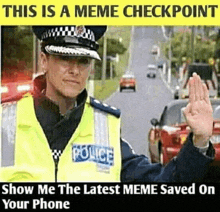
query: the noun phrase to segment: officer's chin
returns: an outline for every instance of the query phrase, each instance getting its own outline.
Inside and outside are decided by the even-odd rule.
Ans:
[[[66,90],[62,92],[61,91],[62,96],[67,99],[69,99],[76,98],[81,92],[81,90],[77,91],[79,90],[72,91],[74,90]]]

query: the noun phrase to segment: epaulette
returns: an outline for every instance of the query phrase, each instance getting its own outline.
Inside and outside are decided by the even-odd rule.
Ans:
[[[120,117],[121,113],[120,109],[118,109],[114,107],[110,106],[105,103],[103,103],[100,101],[92,97],[90,97],[90,102],[91,106],[92,106],[97,109],[98,109],[107,113],[109,113],[117,117],[118,118]]]

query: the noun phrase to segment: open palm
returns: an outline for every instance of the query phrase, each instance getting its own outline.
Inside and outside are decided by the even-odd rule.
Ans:
[[[205,84],[202,83],[200,77],[195,73],[194,72],[193,77],[190,78],[189,83],[189,102],[184,112],[187,122],[196,137],[197,136],[204,137],[206,140],[210,138],[212,134],[213,125],[212,108],[209,98],[209,93]]]

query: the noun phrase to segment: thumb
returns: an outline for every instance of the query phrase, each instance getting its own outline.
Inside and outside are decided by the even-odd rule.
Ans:
[[[191,105],[189,102],[188,105],[184,108],[183,109],[183,113],[186,119],[187,119],[187,118],[190,114],[191,109]]]

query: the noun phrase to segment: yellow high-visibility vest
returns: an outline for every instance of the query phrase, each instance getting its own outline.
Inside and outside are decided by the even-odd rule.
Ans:
[[[72,136],[59,159],[57,171],[48,142],[42,128],[35,115],[33,97],[29,95],[16,102],[8,105],[4,105],[2,109],[2,143],[0,167],[0,181],[5,182],[54,182],[56,177],[57,182],[120,182],[121,162],[120,137],[120,119],[111,114],[96,108],[90,104],[90,97],[87,98],[81,120],[75,132]],[[15,129],[13,134],[13,124]]]

